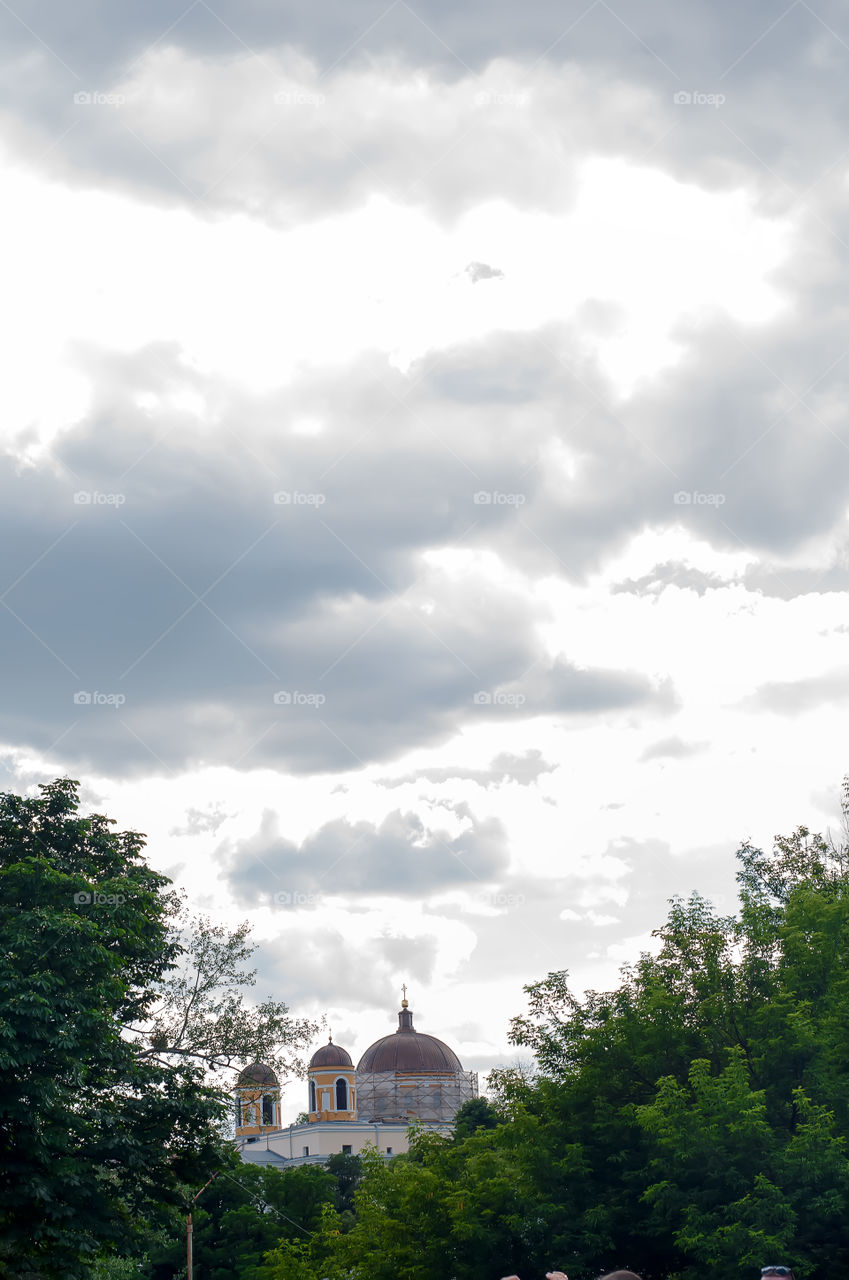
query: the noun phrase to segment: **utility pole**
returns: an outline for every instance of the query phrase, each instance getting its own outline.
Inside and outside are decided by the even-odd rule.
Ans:
[[[213,1174],[210,1178],[198,1192],[189,1203],[186,1221],[187,1227],[187,1280],[193,1280],[193,1226],[191,1209],[195,1202],[206,1188],[214,1181],[218,1174]]]

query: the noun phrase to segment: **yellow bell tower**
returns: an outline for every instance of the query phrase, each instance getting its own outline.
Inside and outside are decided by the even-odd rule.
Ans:
[[[278,1078],[270,1068],[260,1063],[253,1063],[244,1069],[238,1077],[235,1089],[236,1120],[235,1137],[252,1137],[281,1128],[281,1108]]]
[[[310,1060],[308,1075],[309,1101],[309,1123],[335,1121],[357,1121],[356,1078],[353,1063],[348,1053],[341,1047],[333,1044],[331,1036],[327,1045],[317,1050]]]

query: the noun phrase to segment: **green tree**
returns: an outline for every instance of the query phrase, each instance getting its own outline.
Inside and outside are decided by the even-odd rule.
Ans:
[[[615,991],[574,996],[562,971],[528,987],[530,1013],[513,1021],[514,1041],[535,1051],[543,1077],[531,1088],[505,1072],[496,1082],[500,1111],[539,1116],[547,1139],[564,1150],[577,1143],[585,1171],[576,1230],[560,1237],[582,1259],[597,1234],[587,1262],[594,1266],[630,1264],[644,1275],[690,1277],[715,1268],[737,1276],[767,1255],[794,1257],[800,1276],[826,1276],[848,1263],[838,1223],[849,1208],[845,1144],[849,1130],[849,1043],[845,1015],[849,984],[849,860],[845,849],[801,826],[788,837],[778,836],[771,855],[745,844],[739,851],[740,912],[720,917],[699,894],[672,903],[667,923],[655,932],[659,950],[626,967]],[[539,1186],[541,1203],[559,1195],[543,1170]],[[844,787],[844,817],[849,813],[849,794]]]
[[[479,1097],[468,1100],[460,1107],[454,1119],[453,1136],[455,1143],[463,1140],[479,1129],[494,1129],[499,1121],[498,1113],[493,1104],[483,1097]]]
[[[354,1195],[363,1175],[362,1162],[359,1156],[343,1152],[330,1157],[325,1167],[335,1184],[334,1205],[347,1224],[354,1209]]]
[[[679,1274],[695,1279],[709,1269],[732,1275],[737,1269],[755,1270],[765,1258],[786,1257],[795,1235],[796,1217],[790,1201],[780,1188],[780,1142],[769,1122],[763,1091],[753,1091],[742,1049],[732,1049],[727,1067],[714,1076],[706,1059],[692,1063],[687,1086],[667,1077],[659,1082],[655,1101],[638,1109],[638,1120],[655,1138],[649,1175],[659,1179],[648,1186],[643,1197],[653,1208],[651,1223],[657,1235],[670,1235],[684,1262]]]
[[[209,1072],[226,1071],[239,1064],[257,1060],[276,1069],[279,1075],[305,1074],[305,1066],[296,1051],[308,1044],[318,1027],[307,1019],[293,1019],[284,1003],[269,998],[255,1006],[246,1005],[246,990],[255,985],[256,971],[245,968],[256,946],[249,941],[250,927],[247,921],[231,931],[203,916],[182,911],[170,924],[171,942],[178,954],[166,974],[151,988],[155,998],[141,1026],[128,1026],[140,1057],[167,1065],[179,1060],[196,1062]]]
[[[452,1141],[414,1133],[409,1155],[389,1163],[370,1155],[355,1200],[357,1220],[342,1236],[323,1239],[320,1264],[314,1243],[306,1248],[316,1275],[444,1280],[486,1280],[509,1271],[533,1276],[554,1268],[587,1275],[627,1265],[650,1280],[692,1280],[711,1271],[742,1279],[767,1259],[791,1259],[804,1280],[822,1280],[849,1268],[849,1248],[843,1227],[849,1208],[849,1036],[845,1016],[849,991],[849,859],[841,848],[801,826],[766,854],[747,845],[739,850],[740,910],[723,916],[698,894],[672,901],[667,920],[655,933],[656,949],[624,967],[615,990],[576,995],[564,970],[528,986],[529,1012],[512,1023],[513,1043],[534,1052],[538,1070],[504,1069],[489,1078],[498,1124],[480,1128],[477,1105],[461,1116]]]
[[[308,1239],[283,1239],[267,1256],[256,1280],[318,1280],[352,1280],[354,1273],[346,1267],[339,1255],[339,1248],[342,1238],[338,1213],[329,1205],[324,1205],[316,1231],[311,1232]]]
[[[142,856],[144,838],[137,832],[116,833],[104,815],[80,816],[76,782],[63,778],[41,788],[40,797],[0,795],[0,1199],[0,1276],[23,1280],[70,1280],[90,1273],[97,1256],[128,1253],[148,1228],[167,1222],[185,1199],[185,1187],[201,1185],[222,1160],[221,1128],[230,1112],[227,1097],[205,1074],[208,1067],[226,1065],[233,1054],[246,1052],[254,1044],[269,1045],[262,1019],[243,1012],[229,989],[222,1004],[214,994],[208,948],[200,955],[188,950],[200,976],[194,987],[181,987],[183,1018],[177,1027],[178,991],[173,982],[185,953],[178,936],[180,903],[167,878],[152,871]],[[226,938],[212,930],[213,942],[229,957],[243,955],[244,936],[228,949]],[[299,1034],[278,1019],[274,1033]]]
[[[376,1150],[367,1148],[361,1156],[363,1179],[355,1194],[356,1222],[350,1231],[335,1237],[334,1256],[341,1271],[356,1280],[396,1280],[400,1274],[412,1280],[432,1280],[444,1273],[446,1243],[450,1236],[450,1218],[447,1205],[448,1186],[439,1168],[434,1168],[430,1156],[434,1146],[446,1145],[446,1140],[414,1130],[411,1134],[411,1156],[420,1158],[387,1162]]]
[[[323,1207],[332,1203],[336,1184],[326,1169],[314,1165],[282,1170],[243,1163],[233,1151],[213,1182],[197,1200],[193,1212],[194,1280],[253,1280],[259,1273],[264,1256],[286,1239],[307,1241],[320,1225]],[[183,1274],[186,1256],[184,1234],[175,1232],[168,1246],[151,1252],[150,1280],[170,1280]]]

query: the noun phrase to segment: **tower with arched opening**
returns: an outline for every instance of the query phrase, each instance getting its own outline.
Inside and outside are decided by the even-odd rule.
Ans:
[[[279,1083],[276,1075],[272,1069],[264,1064],[255,1062],[249,1065],[239,1074],[235,1089],[235,1133],[237,1138],[257,1136],[281,1128],[281,1113]]]
[[[310,1061],[308,1075],[309,1105],[309,1122],[357,1121],[357,1090],[356,1075],[351,1057],[343,1047],[333,1044],[331,1037],[328,1043],[315,1052]]]

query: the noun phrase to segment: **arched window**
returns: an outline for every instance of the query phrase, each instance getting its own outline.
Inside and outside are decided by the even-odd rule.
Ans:
[[[336,1110],[341,1111],[348,1110],[348,1089],[346,1080],[343,1078],[338,1078],[335,1086],[336,1100]]]
[[[271,1095],[265,1094],[262,1099],[262,1123],[265,1125],[273,1125],[274,1121],[274,1110],[273,1099]]]
[[[317,1111],[316,1098],[316,1089],[314,1081],[310,1080],[309,1085],[309,1105],[310,1111],[314,1112]]]

